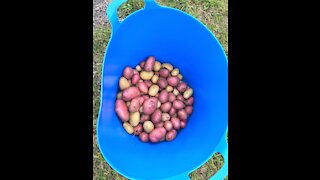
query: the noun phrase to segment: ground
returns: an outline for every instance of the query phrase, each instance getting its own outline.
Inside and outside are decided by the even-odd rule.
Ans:
[[[93,0],[93,180],[122,180],[126,179],[116,172],[106,163],[101,155],[97,146],[96,131],[96,123],[100,102],[100,91],[101,71],[103,55],[111,33],[110,25],[105,14],[105,10],[111,0]],[[198,19],[208,27],[212,31],[223,47],[228,56],[228,0],[157,0],[157,3],[182,10],[192,15]],[[223,165],[223,157],[219,154],[215,154],[208,162],[195,171],[190,174],[190,178],[193,180],[206,180],[216,173],[219,168]],[[143,0],[128,0],[125,4],[121,5],[118,11],[119,19],[123,19],[129,14],[138,9],[143,8]]]

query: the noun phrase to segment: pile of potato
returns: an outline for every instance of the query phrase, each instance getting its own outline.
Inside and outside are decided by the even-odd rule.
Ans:
[[[119,81],[119,85],[120,91],[118,92],[115,106],[115,110],[118,116],[123,123],[123,126],[127,133],[137,135],[143,143],[150,141],[154,143],[164,141],[172,141],[176,137],[178,129],[179,130],[186,127],[187,119],[192,113],[194,100],[193,95],[193,89],[189,87],[186,83],[182,81],[183,76],[180,73],[178,68],[174,68],[171,64],[167,63],[162,64],[152,56],[143,61],[133,69],[130,67],[125,67],[123,74]]]

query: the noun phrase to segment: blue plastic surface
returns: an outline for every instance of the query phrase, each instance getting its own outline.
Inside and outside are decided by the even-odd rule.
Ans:
[[[223,167],[211,179],[223,179],[228,174],[228,147],[226,141],[226,134],[228,126],[228,65],[226,56],[220,44],[211,32],[199,21],[186,13],[176,9],[157,5],[153,0],[145,0],[145,8],[134,12],[120,23],[117,16],[117,9],[125,0],[114,0],[108,7],[107,12],[112,28],[112,35],[106,50],[102,70],[100,110],[97,125],[97,137],[100,150],[104,158],[112,168],[127,178],[138,180],[158,180],[162,179],[173,180],[180,180],[189,179],[188,174],[198,168],[211,158],[215,152],[219,152],[223,155],[225,162]],[[186,128],[180,131],[174,141],[154,144],[150,143],[143,143],[135,136],[126,133],[114,110],[119,79],[125,66],[133,67],[151,54],[162,62],[168,62],[179,69],[183,75],[183,79],[194,89],[194,110],[188,121]]]

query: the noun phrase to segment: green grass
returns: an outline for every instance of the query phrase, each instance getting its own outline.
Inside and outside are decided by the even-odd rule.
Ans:
[[[98,114],[100,102],[100,96],[101,72],[103,57],[111,32],[110,24],[108,22],[105,26],[94,29],[93,34],[93,179],[100,180],[122,180],[126,179],[113,170],[104,160],[97,146],[96,131],[96,122]],[[156,0],[159,4],[179,9],[192,15],[198,19],[208,27],[214,34],[221,44],[228,55],[228,0]],[[223,164],[223,157],[219,154],[215,154],[208,162],[189,175],[192,180],[207,180],[219,170]],[[144,7],[143,0],[128,0],[125,4],[121,5],[118,11],[119,18],[123,19],[131,13]]]

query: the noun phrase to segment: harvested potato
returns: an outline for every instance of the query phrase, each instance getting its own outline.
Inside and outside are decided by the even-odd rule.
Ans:
[[[115,110],[118,116],[121,120],[123,122],[125,122],[129,120],[129,112],[125,102],[123,100],[119,99],[117,100],[116,101],[115,106]]]
[[[152,83],[156,84],[159,78],[159,76],[157,75],[153,75],[152,80],[151,78]]]
[[[160,108],[161,106],[161,102],[159,100],[157,103],[157,108]]]
[[[176,113],[176,109],[172,107],[171,108],[169,112],[169,114],[170,116],[174,116]]]
[[[193,107],[191,106],[187,106],[185,109],[185,110],[188,115],[192,114],[193,110]]]
[[[132,134],[134,130],[132,126],[127,122],[124,122],[123,125],[124,128],[128,134]]]
[[[182,110],[179,110],[177,114],[179,119],[183,120],[187,120],[188,115],[186,111],[184,109],[180,109]]]
[[[177,100],[184,101],[184,97],[180,94],[176,97]]]
[[[138,66],[137,64],[136,69],[139,73],[141,70],[142,70],[139,64]]]
[[[168,92],[172,92],[173,91],[173,87],[169,85],[169,86],[166,87],[166,89]]]
[[[180,73],[179,75],[176,76],[181,80],[183,79],[183,77]]]
[[[173,94],[177,96],[179,95],[179,91],[175,88],[174,87]]]
[[[159,90],[159,86],[157,85],[152,85],[149,89],[148,93],[150,97],[151,96],[156,96],[157,95]]]
[[[143,142],[148,142],[149,140],[149,135],[145,132],[141,132],[139,136],[140,140]]]
[[[145,71],[149,72],[153,70],[155,64],[155,60],[154,56],[149,56],[145,63],[144,68]]]
[[[143,112],[148,115],[150,115],[156,110],[157,106],[158,99],[154,97],[152,97],[144,101],[143,106]]]
[[[132,126],[134,127],[138,125],[140,120],[140,112],[132,112],[134,113],[130,113],[130,117],[129,121]]]
[[[162,104],[160,108],[162,112],[166,113],[169,112],[172,106],[173,105],[169,102],[165,102],[167,103]]]
[[[172,122],[170,121],[165,121],[164,124],[164,128],[168,131],[172,130],[173,128]]]
[[[164,140],[166,133],[166,131],[164,127],[159,127],[155,129],[149,134],[149,140],[154,143],[157,142]]]
[[[119,91],[117,94],[117,99],[121,99],[122,97],[122,91]]]
[[[137,84],[140,80],[140,75],[138,74],[134,74],[132,77],[132,81],[130,82],[134,85]]]
[[[169,93],[165,90],[162,90],[160,93],[158,98],[161,103],[166,103],[167,102],[169,97]]]
[[[162,119],[162,112],[158,109],[156,110],[155,111],[152,115],[151,117],[151,121],[155,124],[159,123]]]
[[[150,115],[142,114],[141,118],[140,119],[140,123],[144,123],[146,121],[150,120]],[[141,112],[142,112],[142,111],[141,110]]]
[[[172,77],[168,77],[167,80],[167,81],[169,85],[174,87],[178,85],[180,81],[181,80],[177,77],[171,76]]]
[[[171,117],[170,116],[168,113],[162,113],[162,121],[166,121],[170,120]]]
[[[186,121],[180,121],[180,126],[181,128],[185,128],[186,126]]]
[[[130,88],[125,88],[127,89],[123,90],[122,95],[122,99],[126,101],[129,101],[139,96],[140,94],[140,92],[138,88],[136,87],[128,87]]]
[[[119,81],[119,86],[120,90],[123,90],[129,87],[130,87],[130,83],[125,77],[121,77]]]
[[[187,84],[184,82],[180,82],[177,86],[177,90],[182,93],[186,91],[187,89]]]
[[[172,70],[171,75],[173,76],[177,76],[179,74],[179,70],[180,69],[176,68]]]
[[[162,66],[162,67],[167,69],[171,72],[173,70],[173,66],[171,64],[167,63],[163,63]]]
[[[183,109],[185,106],[183,102],[179,100],[175,100],[173,103],[173,107],[177,110]]]
[[[129,108],[129,107],[131,103],[129,100],[128,102],[126,102],[127,107]],[[129,109],[129,111],[130,111],[130,110]]]
[[[166,79],[162,77],[160,77],[157,82],[157,85],[162,89],[166,88],[168,84]]]
[[[126,66],[124,70],[123,71],[123,75],[126,79],[130,80],[133,75],[133,69],[132,68],[127,66],[127,68]]]
[[[147,94],[148,92],[148,88],[147,84],[143,82],[139,82],[138,85],[138,87],[141,93],[143,94]]]
[[[188,98],[186,101],[185,99],[185,104],[188,105],[193,105],[194,101],[194,99],[195,98],[192,97]]]
[[[139,135],[143,130],[143,128],[141,124],[138,124],[135,128],[134,126],[134,130],[133,134],[135,135]]]
[[[149,72],[145,71],[141,71],[140,74],[140,78],[144,80],[150,80],[154,74],[154,72],[152,71]]]
[[[156,128],[160,127],[164,127],[164,122],[160,121],[162,122],[157,123],[155,126]]]
[[[174,130],[169,131],[166,135],[166,139],[167,141],[171,141],[176,138],[177,131],[173,129]]]
[[[161,69],[159,72],[159,76],[165,78],[167,78],[168,77],[170,72],[166,69]]]
[[[169,102],[172,102],[176,100],[176,96],[172,93],[169,93],[168,98]]]
[[[154,124],[150,121],[145,121],[143,124],[144,131],[148,133],[150,133],[154,128]]]
[[[161,68],[161,63],[157,61],[155,61],[154,67],[154,71],[158,72]]]
[[[174,117],[170,119],[172,120],[171,121],[174,129],[179,130],[180,128],[180,119],[179,119],[175,117]]]
[[[189,88],[191,89],[188,89],[184,92],[183,97],[186,99],[190,98],[193,94],[193,89]]]

